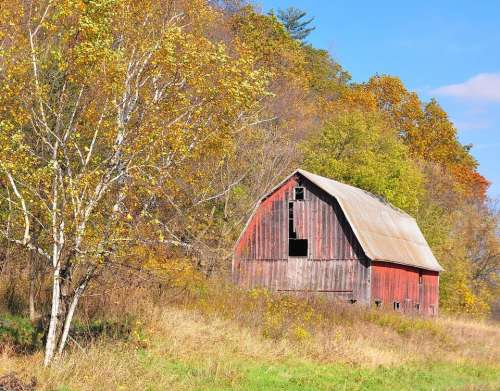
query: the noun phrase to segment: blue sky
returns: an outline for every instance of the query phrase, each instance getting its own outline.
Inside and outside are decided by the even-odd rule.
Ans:
[[[472,152],[480,164],[479,172],[493,182],[488,193],[491,197],[500,198],[500,1],[450,1],[446,0],[409,2],[403,1],[350,1],[318,0],[312,1],[290,0],[261,0],[256,3],[265,11],[293,6],[302,9],[314,18],[315,30],[308,39],[314,46],[325,49],[351,73],[354,81],[365,81],[375,73],[396,75],[402,79],[408,89],[416,91],[424,101],[434,96],[449,114],[457,128],[461,142],[474,144]]]

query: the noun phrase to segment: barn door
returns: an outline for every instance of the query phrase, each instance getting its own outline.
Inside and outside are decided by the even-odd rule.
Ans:
[[[288,255],[286,275],[286,287],[282,287],[282,290],[295,291],[309,291],[339,293],[347,293],[353,290],[354,263],[358,261],[351,259],[321,259],[328,251],[319,251],[325,247],[321,241],[325,240],[324,233],[331,234],[321,225],[325,223],[325,213],[321,214],[323,204],[318,200],[306,197],[301,200],[288,201],[288,231],[289,235],[288,246]]]
[[[312,291],[336,293],[348,293],[353,291],[353,277],[355,260],[310,260],[306,258],[294,257],[289,257],[287,262],[286,277],[286,286],[281,286],[279,290],[300,291]]]
[[[324,261],[324,265],[318,278],[322,281],[320,289],[327,292],[344,293],[352,292],[353,290],[354,267],[356,260],[330,260]]]
[[[286,277],[287,285],[285,290],[292,291],[306,291],[310,290],[310,279],[308,267],[308,259],[301,257],[289,257],[287,264],[287,279]]]
[[[309,236],[307,220],[309,210],[307,210],[308,205],[305,200],[295,201],[288,201],[288,257],[303,257],[307,258],[310,254],[309,247]]]

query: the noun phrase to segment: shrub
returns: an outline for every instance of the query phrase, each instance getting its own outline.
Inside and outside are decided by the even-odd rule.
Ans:
[[[43,331],[39,328],[34,327],[32,323],[26,318],[19,316],[5,314],[0,316],[0,348],[9,345],[13,347],[15,351],[25,353],[34,351],[42,346],[42,341]]]
[[[105,338],[115,340],[133,340],[136,335],[142,335],[142,323],[136,319],[136,317],[126,313],[120,320],[100,319],[96,319],[89,322],[75,321],[70,334],[79,344],[87,345],[101,338]]]

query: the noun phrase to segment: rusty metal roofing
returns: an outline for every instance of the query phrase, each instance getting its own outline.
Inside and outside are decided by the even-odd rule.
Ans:
[[[298,173],[335,198],[340,205],[348,221],[367,257],[373,260],[382,261],[412,266],[428,270],[437,271],[443,270],[433,254],[414,218],[380,198],[364,190],[317,175],[298,168],[290,177]]]

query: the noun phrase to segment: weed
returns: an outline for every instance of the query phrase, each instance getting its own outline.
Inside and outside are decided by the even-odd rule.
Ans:
[[[21,356],[5,352],[0,360],[0,373],[17,372],[27,381],[33,374],[38,380],[40,390],[193,390],[387,390],[424,390],[475,389],[494,390],[500,388],[500,328],[495,324],[482,321],[447,318],[431,319],[363,308],[345,303],[334,303],[318,298],[281,295],[258,289],[247,291],[211,279],[201,288],[156,307],[143,296],[140,312],[106,319],[100,318],[85,322],[80,318],[71,332],[72,337],[81,342],[84,352],[70,344],[70,349],[47,370],[41,366],[42,352]]]

